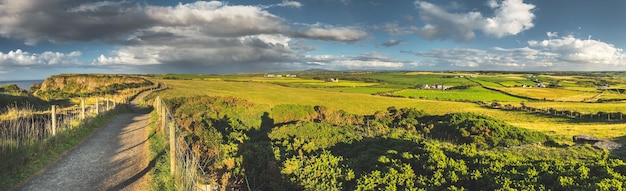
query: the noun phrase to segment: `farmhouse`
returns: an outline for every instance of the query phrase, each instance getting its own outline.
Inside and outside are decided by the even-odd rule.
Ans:
[[[330,78],[325,81],[327,82],[339,82],[339,79],[337,78]]]
[[[419,84],[415,86],[417,87],[415,88],[422,89],[431,89],[446,90],[452,87],[453,86],[445,86],[442,84],[434,84],[430,85],[426,84]]]
[[[546,86],[543,82],[539,82],[535,84],[535,87],[540,88],[546,88]]]

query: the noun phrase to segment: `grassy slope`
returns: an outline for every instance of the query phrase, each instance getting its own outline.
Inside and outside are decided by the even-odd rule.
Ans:
[[[475,104],[445,101],[425,100],[417,100],[402,98],[395,98],[374,96],[356,93],[336,92],[305,88],[294,88],[265,83],[243,82],[207,81],[163,80],[158,80],[166,83],[171,89],[166,90],[158,93],[164,97],[174,97],[200,95],[225,96],[239,97],[255,103],[267,104],[271,107],[280,104],[295,103],[309,105],[322,105],[337,110],[342,109],[350,113],[361,114],[368,114],[385,109],[390,106],[403,107],[414,107],[432,114],[441,114],[457,112],[471,112],[490,116],[504,120],[515,126],[541,131],[555,136],[562,142],[571,143],[571,136],[579,134],[587,134],[609,139],[617,139],[626,135],[626,126],[622,124],[592,123],[577,123],[561,118],[548,118],[531,114],[512,112],[483,108]]]
[[[507,95],[499,92],[488,90],[484,88],[480,87],[472,87],[467,89],[461,90],[448,90],[444,91],[438,90],[426,90],[416,89],[404,90],[395,94],[406,97],[412,96],[417,98],[422,97],[429,99],[437,99],[463,100],[482,101],[490,101],[494,100],[503,101],[510,101],[515,102],[524,101],[524,99],[519,98]]]
[[[546,100],[567,101],[582,101],[591,98],[598,93],[592,92],[586,92],[566,89],[550,88],[495,88],[497,89],[514,95],[518,95],[523,97],[527,97],[536,99],[541,100],[545,98]]]

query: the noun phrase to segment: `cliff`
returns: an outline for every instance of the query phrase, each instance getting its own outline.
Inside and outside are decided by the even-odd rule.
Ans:
[[[151,85],[153,83],[143,78],[127,75],[83,74],[64,74],[62,75],[54,75],[44,80],[40,87],[35,93],[36,96],[46,99],[60,99],[64,98],[88,96],[114,94],[121,90]]]

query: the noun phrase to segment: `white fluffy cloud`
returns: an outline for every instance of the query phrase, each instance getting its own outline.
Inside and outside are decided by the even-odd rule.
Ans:
[[[585,40],[575,38],[574,36],[570,35],[555,39],[551,39],[557,37],[556,33],[548,33],[549,40],[535,41],[529,41],[528,43],[531,47],[535,47],[547,51],[552,52],[558,55],[557,59],[567,62],[572,62],[586,64],[624,65],[626,65],[626,56],[624,53],[623,49],[617,48],[612,44],[610,44],[596,40],[589,39]]]
[[[539,41],[532,40],[528,42],[529,47],[515,48],[507,48],[495,47],[490,50],[484,50],[463,48],[445,49],[434,49],[422,52],[416,52],[404,51],[423,58],[422,63],[435,69],[455,68],[477,70],[565,70],[569,71],[574,70],[578,71],[599,70],[621,70],[626,69],[626,56],[622,49],[616,48],[611,44],[589,39],[585,40],[576,38],[570,35],[559,38],[555,33],[550,32],[546,34],[551,39]]]
[[[506,36],[514,35],[534,27],[533,21],[534,17],[533,10],[535,6],[531,4],[527,4],[520,0],[505,0],[500,2],[493,0],[488,1],[487,6],[494,11],[493,17],[485,17],[479,12],[457,13],[452,13],[441,7],[425,1],[417,0],[414,3],[418,10],[420,19],[425,23],[423,27],[417,29],[416,32],[420,37],[431,40],[438,39],[453,39],[460,42],[469,42],[475,38],[477,30],[488,36],[499,38]]]
[[[2,68],[23,67],[29,67],[52,66],[70,66],[79,65],[82,63],[77,59],[82,53],[77,51],[71,52],[69,54],[57,52],[53,52],[47,51],[40,54],[31,53],[22,51],[21,49],[17,49],[17,50],[6,53],[0,52],[0,71]]]
[[[147,15],[159,22],[158,26],[165,27],[191,27],[208,35],[219,36],[236,36],[262,34],[272,34],[283,33],[288,30],[288,27],[283,19],[255,6],[230,6],[218,1],[212,1],[208,2],[202,1],[198,1],[190,4],[180,4],[174,7],[164,7],[150,6],[146,8]]]
[[[308,65],[315,66],[322,66],[325,68],[340,70],[351,70],[356,69],[360,70],[377,69],[375,70],[384,69],[398,69],[402,68],[406,66],[412,66],[419,65],[419,63],[410,61],[405,61],[392,59],[385,55],[378,53],[374,52],[372,53],[365,53],[359,56],[344,56],[322,55],[307,55],[304,59]]]

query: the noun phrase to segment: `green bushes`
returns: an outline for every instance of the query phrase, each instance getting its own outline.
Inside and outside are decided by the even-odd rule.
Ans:
[[[213,97],[194,97],[167,100],[168,105],[173,106],[178,125],[186,130],[185,136],[196,154],[202,156],[204,161],[211,161],[206,169],[217,182],[226,188],[234,188],[270,190],[617,190],[626,188],[626,163],[619,159],[610,159],[605,152],[586,146],[565,148],[544,146],[529,143],[545,143],[553,140],[545,134],[515,127],[497,119],[469,113],[456,113],[440,116],[432,116],[413,108],[390,108],[373,114],[360,116],[319,106],[279,105],[271,109],[253,104],[241,99]],[[547,153],[528,155],[520,152]],[[563,155],[558,152],[569,152]]]
[[[306,106],[300,105],[286,104],[284,105],[277,105],[272,108],[272,117],[275,123],[287,123],[297,121],[311,121],[317,117],[316,112],[313,106]]]
[[[503,121],[488,117],[470,113],[454,113],[431,119],[430,123],[436,126],[432,131],[434,137],[453,141],[462,144],[475,144],[480,147],[507,146],[515,146],[532,143],[543,143],[553,141],[550,137],[542,133],[516,127],[509,125]]]

